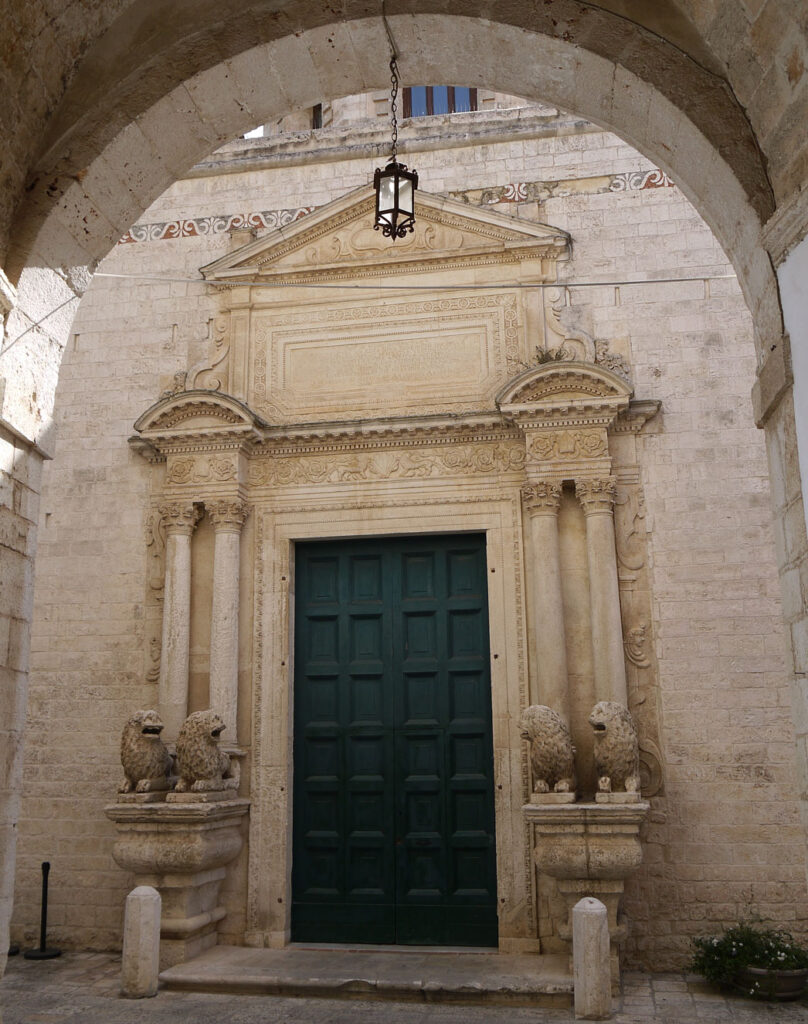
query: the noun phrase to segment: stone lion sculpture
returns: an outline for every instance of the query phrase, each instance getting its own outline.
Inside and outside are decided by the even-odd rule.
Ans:
[[[535,793],[558,793],[575,792],[574,748],[568,726],[560,715],[549,707],[541,705],[531,705],[524,710],[520,722],[521,736],[530,742],[530,752]]]
[[[181,728],[176,745],[178,779],[175,792],[206,792],[238,788],[238,778],[231,775],[231,759],[218,745],[220,736],[226,725],[213,709],[191,713],[186,719]]]
[[[164,725],[155,710],[142,710],[134,713],[125,724],[121,739],[121,761],[125,777],[118,789],[119,793],[142,793],[169,790],[172,758],[160,737]]]
[[[624,791],[628,793],[639,793],[640,787],[638,737],[636,726],[628,709],[620,703],[609,701],[601,701],[595,705],[589,717],[589,721],[594,731],[594,756],[599,792]]]

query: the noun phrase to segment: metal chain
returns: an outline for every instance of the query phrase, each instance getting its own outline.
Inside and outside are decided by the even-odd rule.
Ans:
[[[398,67],[395,52],[390,61],[391,81],[392,85],[391,94],[392,150],[391,160],[396,163],[397,155],[397,141],[398,137],[397,118],[397,97],[399,85]]]

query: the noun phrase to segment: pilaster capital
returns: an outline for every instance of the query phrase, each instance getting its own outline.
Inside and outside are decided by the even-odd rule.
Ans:
[[[202,514],[201,510],[191,502],[176,501],[164,502],[158,506],[158,511],[167,534],[191,535]]]
[[[585,515],[604,513],[612,513],[616,495],[616,476],[597,478],[582,478],[575,481],[576,495],[582,506]]]
[[[212,521],[215,532],[230,532],[239,533],[249,512],[249,506],[243,501],[236,499],[221,499],[205,503],[205,508]]]
[[[550,481],[539,481],[523,485],[521,492],[522,499],[525,510],[531,515],[541,514],[546,515],[557,515],[560,507],[562,488],[560,482]]]

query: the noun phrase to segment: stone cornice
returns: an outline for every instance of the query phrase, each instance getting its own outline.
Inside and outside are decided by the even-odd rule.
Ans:
[[[611,426],[611,433],[641,433],[645,427],[659,412],[662,404],[660,400],[649,400],[631,399],[628,409],[622,411]]]
[[[189,444],[195,448],[204,443],[212,443],[219,447],[247,447],[261,440],[261,429],[267,424],[239,400],[217,391],[195,389],[175,393],[161,399],[142,414],[134,424],[138,434],[129,439],[130,446],[150,461],[157,461],[169,450]]]

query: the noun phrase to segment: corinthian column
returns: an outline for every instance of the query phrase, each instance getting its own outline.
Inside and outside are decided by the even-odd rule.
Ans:
[[[590,597],[593,660],[595,677],[595,693],[598,700],[611,700],[627,705],[627,692],[614,529],[613,508],[616,490],[615,477],[576,480],[576,493],[585,514]]]
[[[206,509],[213,523],[215,531],[210,656],[210,706],[220,714],[227,728],[228,743],[237,744],[239,607],[240,533],[249,508],[246,504],[236,499],[206,503]]]
[[[166,536],[165,575],[161,662],[158,686],[159,708],[167,739],[175,740],[187,713],[190,639],[191,573],[191,536],[201,513],[191,503],[173,502],[159,506],[158,510],[165,526]]]
[[[549,480],[523,485],[522,494],[524,507],[530,519],[533,558],[534,564],[532,601],[536,659],[540,701],[558,712],[569,722],[569,703],[566,644],[560,562],[558,520],[561,497],[561,484]]]

